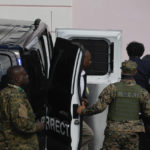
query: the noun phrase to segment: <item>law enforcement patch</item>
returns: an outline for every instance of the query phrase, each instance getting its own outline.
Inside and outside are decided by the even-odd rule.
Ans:
[[[20,104],[19,111],[19,117],[22,117],[27,119],[28,118],[27,115],[27,110],[25,106],[26,105]]]

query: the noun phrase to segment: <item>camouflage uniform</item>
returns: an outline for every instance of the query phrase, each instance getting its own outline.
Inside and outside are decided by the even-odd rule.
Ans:
[[[137,120],[130,120],[114,121],[107,119],[107,126],[105,130],[105,138],[102,150],[121,150],[119,149],[128,150],[138,150],[138,146],[139,140],[138,132],[145,132],[143,121],[139,119]],[[91,106],[82,110],[82,115],[90,115],[99,113],[105,110],[108,105],[110,105],[110,107],[112,103],[115,98],[117,90],[115,85],[118,84],[122,83],[124,85],[128,87],[138,86],[135,82],[134,80],[128,79],[122,79],[120,82],[113,84],[108,85],[101,93],[97,102]],[[148,92],[139,86],[139,87],[141,90],[141,92],[139,94],[139,99],[140,105],[142,108],[143,114],[148,118],[150,118],[150,96]]]
[[[25,93],[24,90],[17,86],[13,85],[8,85],[8,87],[7,87],[1,91],[0,96],[0,149],[5,150],[38,150],[39,148],[38,141],[36,133],[39,129],[39,125],[35,123],[35,117],[33,111]]]

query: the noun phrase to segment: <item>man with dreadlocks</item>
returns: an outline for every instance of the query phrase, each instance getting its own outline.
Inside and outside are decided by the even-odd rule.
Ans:
[[[138,84],[142,87],[148,90],[148,79],[150,75],[150,67],[148,62],[142,60],[141,58],[145,50],[144,45],[141,43],[137,42],[133,41],[135,42],[132,42],[128,44],[126,49],[127,51],[128,57],[129,55],[129,60],[131,60],[137,63],[138,66],[136,75],[134,77],[135,80],[137,84]]]
[[[150,63],[147,61],[141,59],[142,56],[145,50],[144,45],[141,43],[133,41],[128,44],[126,49],[130,60],[131,60],[137,63],[138,67],[137,68],[137,72],[134,78],[137,84],[138,84],[142,87],[150,92],[149,85],[150,69]],[[147,146],[149,146],[150,144],[150,121],[142,115],[141,116],[142,120],[143,119],[146,131],[146,133],[140,133],[140,146],[139,144],[140,150],[147,150]]]

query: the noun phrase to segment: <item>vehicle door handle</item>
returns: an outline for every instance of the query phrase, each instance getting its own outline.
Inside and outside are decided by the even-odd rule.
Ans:
[[[73,119],[77,119],[78,118],[77,107],[78,109],[78,104],[73,104]]]
[[[76,119],[74,122],[75,125],[79,125],[80,123],[79,119]]]

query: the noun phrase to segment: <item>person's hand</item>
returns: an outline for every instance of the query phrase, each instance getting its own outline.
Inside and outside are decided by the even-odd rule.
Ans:
[[[45,130],[44,129],[44,124],[40,122],[37,122],[38,128],[39,126],[39,131]]]
[[[85,104],[86,103],[82,102],[82,105],[77,108],[77,113],[80,115],[83,109],[85,109]]]
[[[86,98],[82,98],[82,102],[83,102],[85,106],[88,106],[88,100]]]

